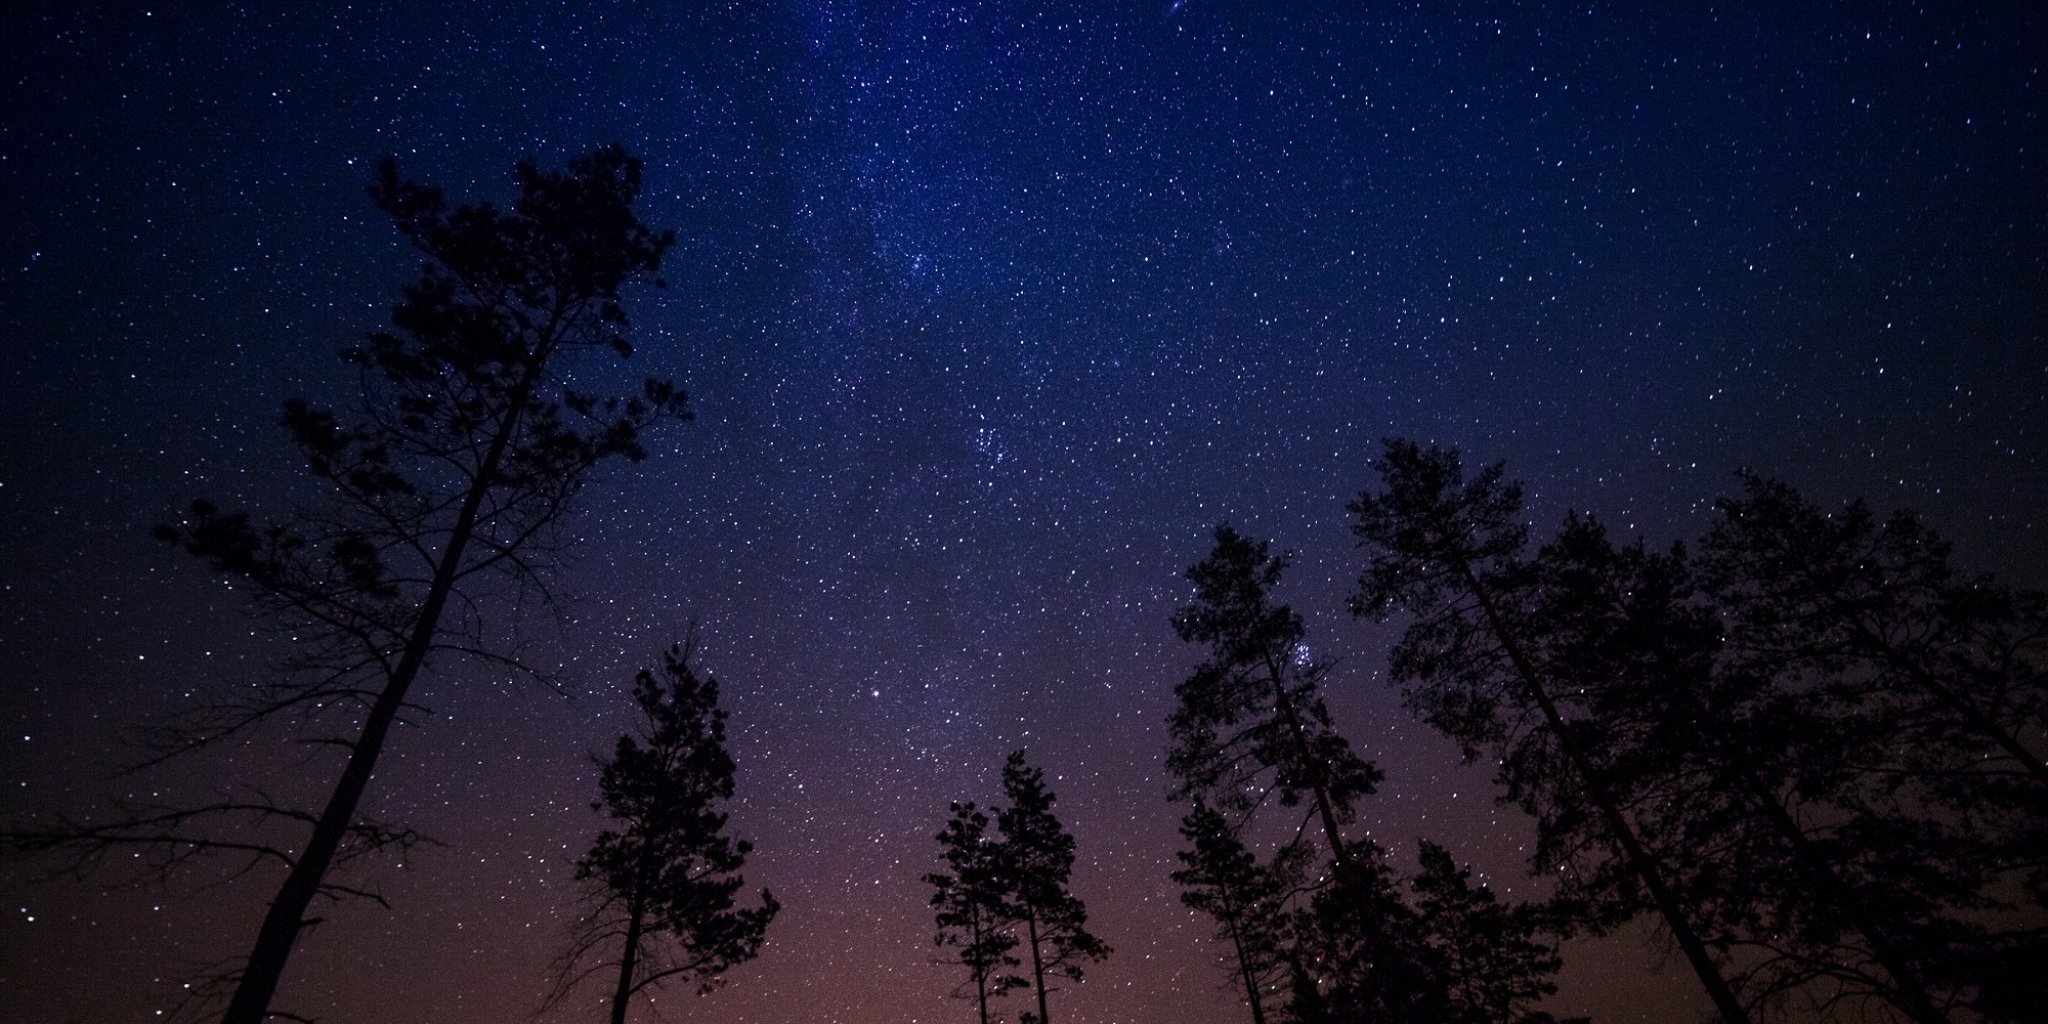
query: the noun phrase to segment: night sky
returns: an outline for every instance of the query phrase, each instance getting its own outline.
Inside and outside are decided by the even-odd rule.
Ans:
[[[570,699],[469,668],[434,677],[421,698],[437,713],[393,739],[369,801],[445,843],[375,872],[395,907],[344,906],[300,944],[278,1005],[330,1021],[517,1021],[533,1008],[574,905],[572,864],[596,832],[594,752],[631,724],[630,677],[699,619],[703,661],[724,683],[740,785],[731,830],[757,843],[747,876],[784,902],[764,952],[710,999],[664,996],[671,1019],[763,1024],[968,1021],[957,970],[934,966],[926,885],[949,799],[995,800],[1002,755],[1028,747],[1080,847],[1074,887],[1114,956],[1052,1002],[1060,1024],[1242,1021],[1208,932],[1167,879],[1178,843],[1162,762],[1171,689],[1198,657],[1167,625],[1219,519],[1299,554],[1281,596],[1305,613],[1341,730],[1389,776],[1359,827],[1409,865],[1424,834],[1520,897],[1528,829],[1386,686],[1383,655],[1398,629],[1350,620],[1342,601],[1360,565],[1342,511],[1386,435],[1453,445],[1526,481],[1539,530],[1576,507],[1660,542],[1696,535],[1742,466],[1785,478],[1821,501],[1916,507],[1957,542],[1965,565],[2048,584],[2048,118],[2048,17],[2037,4],[1668,5],[1247,3],[250,4],[217,10],[12,0],[0,12],[0,813],[84,810],[105,794],[218,795],[235,778],[324,794],[330,762],[270,739],[149,777],[109,778],[127,727],[258,673],[288,641],[258,636],[241,599],[147,532],[197,495],[280,514],[313,493],[275,421],[285,397],[343,401],[353,380],[331,353],[377,328],[418,262],[362,193],[380,156],[462,198],[507,199],[522,154],[549,165],[614,140],[646,159],[645,221],[679,229],[665,291],[635,291],[636,369],[685,383],[699,418],[658,435],[651,460],[607,470],[584,493],[559,581],[570,621],[531,638],[577,689]],[[194,966],[245,953],[275,876],[107,892],[0,865],[0,1022],[151,1020]],[[1639,934],[1572,946],[1555,1009],[1615,1021],[1689,1020],[1705,1005],[1684,965]]]

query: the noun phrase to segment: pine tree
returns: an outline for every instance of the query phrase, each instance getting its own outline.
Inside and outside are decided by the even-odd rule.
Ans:
[[[1192,847],[1177,854],[1184,867],[1170,876],[1182,889],[1182,903],[1216,920],[1219,937],[1228,944],[1254,1024],[1267,1024],[1266,995],[1287,972],[1291,936],[1287,927],[1288,903],[1305,885],[1308,847],[1292,843],[1278,853],[1271,864],[1260,864],[1257,856],[1238,840],[1225,817],[1198,798],[1179,829]]]
[[[1833,688],[1854,687],[1856,701],[1885,715],[1884,726],[1908,729],[1915,745],[1940,762],[1927,764],[1930,775],[1963,764],[1974,766],[1959,782],[1974,798],[2022,804],[2036,820],[2048,815],[2048,761],[2041,748],[2048,724],[2048,594],[2011,588],[1990,577],[1968,577],[1953,566],[1951,546],[1910,512],[1880,520],[1860,501],[1826,513],[1783,483],[1746,474],[1741,497],[1718,501],[1716,522],[1702,544],[1701,573],[1708,591],[1734,615],[1734,641],[1755,657],[1777,659],[1776,671],[1826,674]]]
[[[1208,657],[1176,689],[1178,702],[1170,722],[1169,771],[1176,777],[1173,799],[1202,796],[1217,808],[1248,814],[1274,792],[1282,806],[1297,806],[1307,799],[1339,868],[1348,868],[1354,860],[1341,829],[1352,818],[1354,800],[1372,792],[1383,776],[1373,764],[1358,757],[1335,729],[1318,687],[1330,666],[1307,656],[1302,619],[1289,606],[1273,602],[1271,592],[1288,567],[1287,555],[1271,556],[1267,543],[1251,541],[1227,525],[1219,525],[1212,554],[1186,572],[1196,587],[1196,602],[1177,610],[1172,623],[1181,640],[1208,645]]]
[[[2048,993],[2035,973],[2013,967],[2048,954],[2048,940],[2037,926],[1988,931],[1983,910],[2023,901],[2037,918],[2048,905],[2048,877],[2037,851],[2048,845],[2048,791],[2039,751],[2048,711],[2048,599],[1954,569],[1948,544],[1909,513],[1879,520],[1859,501],[1827,514],[1781,483],[1746,475],[1742,497],[1723,500],[1698,560],[1702,589],[1728,627],[1721,648],[1721,715],[1742,720],[1724,760],[1778,780],[1762,821],[1726,833],[1757,836],[1741,860],[1753,872],[1772,863],[1753,852],[1764,838],[1775,839],[1792,860],[1785,884],[1767,892],[1771,957],[1759,983],[1780,989],[1813,980],[1884,999],[1919,1021],[1948,1019],[1943,1007],[1959,1002],[1994,1020],[2019,1020]]]
[[[1081,981],[1086,963],[1099,962],[1112,950],[1086,929],[1086,905],[1068,889],[1075,848],[1074,840],[1052,812],[1056,796],[1045,787],[1042,770],[1028,764],[1023,750],[1009,755],[1001,777],[1008,806],[998,810],[997,821],[1002,838],[998,856],[1009,903],[1023,933],[1022,940],[1029,957],[1038,1010],[1035,1016],[1027,1013],[1028,1024],[1049,1024],[1047,977],[1052,976]]]
[[[337,863],[417,839],[412,830],[363,820],[358,812],[394,725],[418,705],[414,688],[451,658],[476,657],[500,670],[527,671],[489,614],[517,615],[505,596],[546,594],[555,532],[593,469],[613,458],[642,459],[641,433],[662,419],[688,417],[684,394],[666,381],[650,379],[632,396],[604,397],[571,387],[568,362],[586,349],[630,354],[621,289],[656,270],[674,235],[647,229],[631,209],[641,185],[641,164],[614,146],[572,160],[566,172],[544,171],[528,160],[515,168],[520,195],[509,210],[483,203],[450,209],[441,190],[404,180],[387,160],[370,196],[427,261],[418,280],[405,289],[387,330],[342,353],[359,372],[359,396],[347,413],[288,401],[282,420],[319,487],[309,511],[274,527],[196,500],[183,520],[156,532],[244,586],[263,614],[298,643],[267,683],[238,692],[165,730],[156,759],[179,757],[246,738],[269,723],[286,720],[343,756],[331,793],[318,811],[235,797],[205,807],[147,808],[122,818],[6,837],[14,848],[69,851],[83,864],[120,849],[169,872],[208,850],[277,865],[286,872],[245,961],[223,979],[232,989],[224,1024],[263,1024],[315,899],[375,893],[328,878]],[[272,836],[280,821],[308,828],[302,840]]]
[[[1401,896],[1395,874],[1377,844],[1361,842],[1350,868],[1333,872],[1289,921],[1294,940],[1290,963],[1292,997],[1287,1013],[1293,1024],[1434,1024],[1445,1016],[1453,980],[1445,976],[1445,964],[1432,959],[1420,933],[1418,915]]]
[[[694,983],[701,993],[717,987],[727,969],[756,956],[780,904],[763,888],[757,908],[736,907],[734,897],[744,883],[740,873],[752,845],[724,835],[727,815],[718,807],[734,795],[734,763],[725,746],[725,713],[718,708],[718,683],[693,671],[689,644],[666,652],[661,677],[643,669],[635,679],[634,699],[642,718],[638,731],[621,735],[611,758],[601,764],[599,808],[613,821],[577,864],[577,878],[591,886],[594,900],[562,962],[548,1006],[559,1002],[576,984],[605,970],[615,971],[610,1013],[612,1024],[624,1024],[632,998],[674,978]]]
[[[1197,589],[1196,603],[1179,609],[1173,623],[1183,640],[1207,643],[1210,656],[1179,686],[1168,765],[1178,780],[1177,795],[1213,795],[1217,803],[1240,813],[1240,826],[1272,792],[1283,806],[1307,803],[1324,830],[1332,870],[1312,885],[1267,882],[1266,907],[1293,901],[1294,910],[1258,922],[1255,967],[1272,963],[1271,950],[1280,949],[1291,984],[1287,1016],[1297,1024],[1346,1024],[1357,1021],[1444,1021],[1459,1009],[1454,993],[1484,990],[1483,974],[1496,968],[1478,958],[1452,959],[1426,941],[1422,916],[1404,898],[1384,850],[1373,842],[1342,835],[1358,799],[1371,793],[1382,777],[1376,767],[1358,757],[1336,731],[1319,691],[1329,664],[1307,657],[1301,617],[1271,597],[1288,561],[1223,525],[1210,557],[1187,572]],[[1200,803],[1188,826],[1214,878],[1244,878],[1251,860],[1225,816]],[[1499,929],[1466,944],[1499,937],[1502,959],[1522,953]],[[1542,964],[1530,964],[1536,984],[1548,978]]]
[[[1354,614],[1382,619],[1401,611],[1414,616],[1392,654],[1392,676],[1406,687],[1407,700],[1429,723],[1458,741],[1469,759],[1485,752],[1501,763],[1500,778],[1512,798],[1559,823],[1556,833],[1585,831],[1594,847],[1612,852],[1594,864],[1604,869],[1601,887],[1622,894],[1620,915],[1642,908],[1655,910],[1727,1024],[1746,1024],[1751,1015],[1722,972],[1666,864],[1623,810],[1630,775],[1609,753],[1623,745],[1607,731],[1615,726],[1562,699],[1571,691],[1554,671],[1568,659],[1545,659],[1540,639],[1552,623],[1537,608],[1535,580],[1526,558],[1527,527],[1521,520],[1520,487],[1503,481],[1499,464],[1466,481],[1456,453],[1391,439],[1376,466],[1383,489],[1361,493],[1350,505],[1354,532],[1369,558],[1351,603]],[[1539,863],[1564,857],[1562,850],[1539,850]]]
[[[938,930],[935,944],[958,949],[956,963],[968,969],[971,997],[976,1000],[980,1024],[991,1024],[990,1000],[1030,983],[1013,971],[1021,964],[1014,954],[1019,941],[1010,928],[1016,914],[1009,900],[1000,845],[988,834],[989,818],[972,802],[954,802],[946,828],[936,836],[949,872],[927,874],[924,879],[935,888],[931,901]],[[967,998],[965,986],[957,994]]]
[[[1427,840],[1419,841],[1420,872],[1409,881],[1415,897],[1418,932],[1445,979],[1444,1009],[1436,1019],[1445,1024],[1555,1024],[1551,1014],[1535,1009],[1535,1004],[1556,991],[1554,976],[1562,965],[1554,943],[1543,938],[1550,927],[1538,905],[1504,903],[1488,887],[1470,885],[1470,869],[1458,866],[1446,849]]]

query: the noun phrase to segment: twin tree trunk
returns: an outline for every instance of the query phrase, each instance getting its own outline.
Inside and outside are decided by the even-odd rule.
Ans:
[[[1266,1024],[1257,979],[1252,969],[1249,953],[1243,941],[1238,922],[1234,920],[1226,923],[1234,950],[1237,956],[1251,1012],[1253,1024]]]
[[[482,504],[524,414],[538,369],[537,360],[529,360],[512,404],[471,483],[397,665],[372,706],[359,736],[351,745],[347,764],[301,856],[297,859],[269,909],[221,1024],[263,1024],[299,933],[307,923],[306,914],[353,821],[387,737],[428,654],[478,520]]]

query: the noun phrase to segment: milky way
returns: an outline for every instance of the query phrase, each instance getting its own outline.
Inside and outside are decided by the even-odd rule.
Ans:
[[[278,512],[307,495],[275,419],[286,396],[341,401],[350,379],[330,353],[377,327],[417,262],[362,195],[379,156],[464,198],[508,198],[510,165],[619,140],[647,161],[643,219],[679,229],[664,288],[630,295],[640,370],[684,381],[699,417],[658,436],[653,459],[607,473],[583,494],[559,580],[567,621],[531,635],[577,690],[571,699],[467,669],[435,678],[424,700],[436,712],[394,740],[371,800],[443,842],[376,871],[394,907],[338,907],[298,950],[279,1005],[332,1020],[517,1020],[533,1007],[573,905],[572,863],[595,832],[593,752],[630,723],[630,677],[696,620],[731,713],[740,792],[731,827],[758,846],[747,873],[784,902],[765,951],[712,997],[665,996],[672,1019],[863,1024],[969,1019],[933,949],[925,885],[949,799],[993,799],[1003,754],[1029,747],[1080,846],[1074,886],[1115,955],[1053,1001],[1066,1023],[1244,1020],[1208,935],[1167,880],[1178,840],[1161,759],[1172,686],[1196,660],[1167,624],[1218,520],[1300,553],[1282,596],[1305,613],[1341,729],[1389,775],[1361,823],[1404,864],[1430,835],[1513,895],[1540,893],[1521,868],[1527,821],[1495,806],[1490,778],[1409,717],[1383,679],[1390,633],[1342,612],[1357,564],[1342,513],[1384,435],[1454,445],[1527,481],[1539,528],[1576,507],[1661,541],[1694,535],[1742,466],[1788,479],[1818,499],[1916,507],[1959,542],[1964,562],[2036,586],[2048,581],[2048,194],[2044,16],[2023,4],[1650,15],[1600,4],[1058,4],[281,5],[216,11],[28,2],[0,10],[0,770],[7,816],[91,808],[102,795],[207,792],[260,766],[283,792],[329,771],[269,741],[147,777],[108,778],[126,727],[259,672],[286,639],[253,635],[240,598],[147,533],[194,495]],[[243,953],[275,878],[105,892],[14,863],[0,868],[0,1021],[151,1020],[194,966]],[[1557,1009],[1622,1022],[1696,1014],[1705,1001],[1643,934],[1572,946]]]

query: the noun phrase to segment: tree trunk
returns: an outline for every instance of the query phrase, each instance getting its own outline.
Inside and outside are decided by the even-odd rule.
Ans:
[[[1684,914],[1681,905],[1610,795],[1590,770],[1590,760],[1571,735],[1554,701],[1544,688],[1532,662],[1504,626],[1488,593],[1469,566],[1458,564],[1466,584],[1532,698],[1537,702],[1548,726],[1578,776],[1625,861],[1643,883],[1674,938],[1720,1014],[1723,1024],[1749,1024],[1750,1016],[1713,961],[1704,944]]]
[[[1322,763],[1314,758],[1297,711],[1286,691],[1284,672],[1268,656],[1266,666],[1275,689],[1276,706],[1297,749],[1297,755],[1309,772],[1312,790],[1337,870],[1349,873],[1354,862],[1340,832]]]
[[[1049,1024],[1047,1004],[1047,996],[1044,977],[1044,968],[1041,957],[1035,919],[1035,915],[1027,915],[1026,919],[1028,936],[1031,945],[1032,961],[1039,1011],[1037,1024]]]
[[[263,1024],[297,937],[306,924],[306,913],[349,830],[388,735],[426,659],[487,495],[522,417],[538,366],[530,362],[501,427],[494,437],[464,499],[398,663],[373,704],[358,738],[351,744],[349,758],[302,854],[298,857],[265,916],[255,944],[222,1019],[222,1024]]]
[[[394,677],[375,701],[338,784],[316,825],[306,850],[297,860],[267,912],[255,944],[223,1018],[223,1024],[260,1024],[269,1017],[269,1007],[298,934],[306,924],[306,913],[352,821],[382,747],[417,669],[416,664],[409,674]],[[400,669],[413,660],[409,644],[406,658]]]
[[[972,967],[976,984],[980,1024],[989,1024],[988,995],[987,991],[990,968],[987,964],[979,962],[981,954],[976,952],[977,961]],[[971,907],[970,914],[973,939],[972,948],[979,950],[983,941],[986,936],[980,918],[979,910]]]
[[[1254,971],[1237,925],[1234,921],[1226,924],[1238,959],[1252,1017],[1253,1024],[1266,1024],[1262,1003]]]
[[[645,910],[641,895],[636,892],[629,913],[628,928],[620,964],[620,972],[611,1006],[611,1024],[625,1024],[627,1011],[632,993],[632,976],[637,963],[638,945],[643,931]]]

